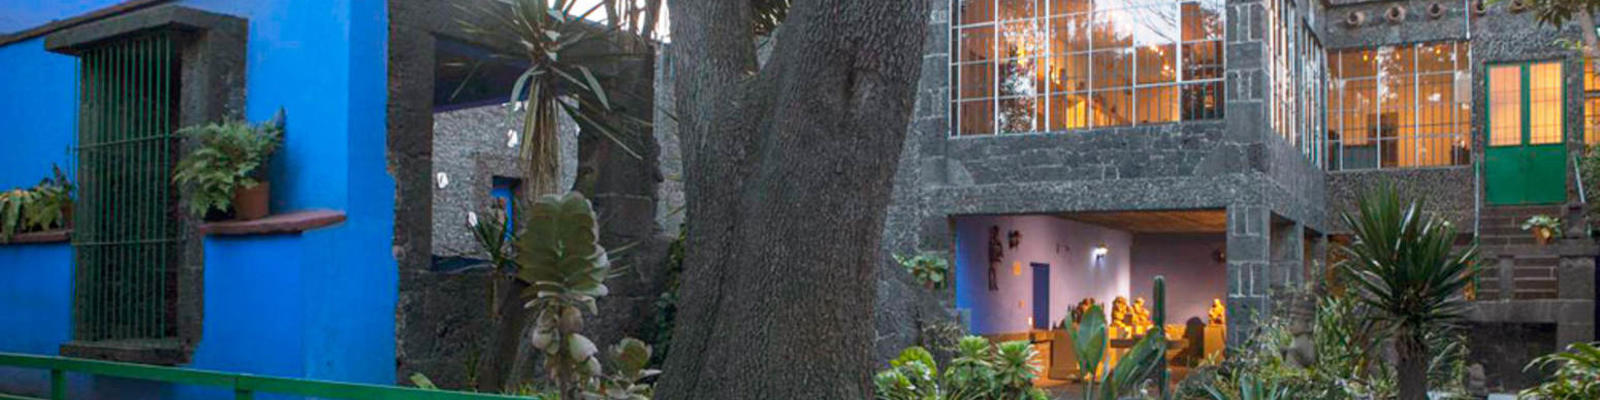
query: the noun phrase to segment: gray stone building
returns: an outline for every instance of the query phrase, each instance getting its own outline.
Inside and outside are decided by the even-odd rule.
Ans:
[[[1448,217],[1462,232],[1460,243],[1480,243],[1485,267],[1467,331],[1476,360],[1499,360],[1485,366],[1490,388],[1522,386],[1521,366],[1529,357],[1571,342],[1595,339],[1594,242],[1589,239],[1573,163],[1586,143],[1595,142],[1593,90],[1581,56],[1556,39],[1578,40],[1576,27],[1540,27],[1518,2],[1309,0],[1097,1],[929,0],[932,11],[917,105],[900,166],[883,242],[886,255],[931,251],[950,257],[954,289],[936,296],[971,332],[997,336],[1045,329],[1058,323],[1081,298],[1148,297],[1149,276],[1166,275],[1173,302],[1220,300],[1228,311],[1227,340],[1235,343],[1251,330],[1255,315],[1271,314],[1280,295],[1324,280],[1330,243],[1348,233],[1338,220],[1364,188],[1391,181],[1407,194],[1428,196],[1429,211]],[[906,299],[922,292],[898,267],[885,261],[878,319],[880,357],[922,339],[921,328],[947,317],[938,308]],[[1516,226],[1536,213],[1565,218],[1565,236],[1544,247]],[[1206,305],[1168,303],[1175,321],[1205,320]]]
[[[1524,386],[1523,362],[1570,342],[1595,339],[1594,242],[1587,238],[1585,207],[1572,164],[1585,145],[1600,139],[1590,126],[1600,112],[1580,56],[1555,40],[1577,37],[1576,27],[1543,28],[1512,2],[1488,7],[1469,1],[1151,0],[919,0],[931,3],[921,82],[885,228],[876,321],[881,360],[954,321],[968,332],[1000,337],[1049,331],[1080,301],[1148,298],[1151,276],[1168,277],[1169,322],[1223,326],[1227,343],[1248,336],[1257,318],[1304,306],[1287,300],[1325,280],[1331,244],[1349,233],[1338,220],[1360,190],[1390,182],[1408,194],[1429,196],[1428,210],[1448,218],[1461,230],[1460,244],[1479,243],[1485,264],[1466,335],[1492,389]],[[467,210],[493,203],[497,185],[513,185],[517,176],[501,125],[507,109],[470,86],[455,87],[462,72],[443,67],[474,56],[449,7],[421,1],[390,1],[390,149],[398,185],[395,249],[402,268],[397,323],[399,369],[463,383],[483,341],[489,279],[460,258]],[[682,220],[677,144],[668,91],[655,90],[654,105],[635,105],[634,112],[654,114],[654,141],[639,144],[645,158],[604,157],[606,142],[587,141],[569,129],[567,182],[591,192],[609,222],[602,229],[608,243],[648,242],[640,259],[657,259]],[[649,304],[665,287],[659,266],[642,264],[603,306],[600,339],[645,334],[655,311]],[[889,254],[940,253],[952,264],[951,290],[925,290],[889,258]],[[1564,217],[1568,231],[1551,245],[1538,245],[1516,225],[1536,213]],[[658,59],[651,67],[657,82],[671,82],[670,64]],[[1191,342],[1202,352],[1217,351],[1211,337],[1195,333]],[[1224,304],[1227,323],[1210,324],[1211,303]]]

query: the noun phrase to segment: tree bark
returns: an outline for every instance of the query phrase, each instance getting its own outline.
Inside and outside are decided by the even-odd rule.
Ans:
[[[869,398],[877,263],[882,262],[879,245],[894,174],[912,111],[928,15],[925,1],[796,0],[777,38],[769,64],[758,69],[749,1],[672,1],[672,57],[685,165],[688,237],[677,329],[657,393],[658,399]]]
[[[1430,357],[1420,331],[1409,331],[1396,338],[1395,344],[1398,361],[1397,376],[1399,400],[1426,400],[1428,388],[1427,376],[1428,362]]]

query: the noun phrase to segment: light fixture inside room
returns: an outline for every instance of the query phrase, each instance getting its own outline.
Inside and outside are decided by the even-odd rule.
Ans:
[[[1104,258],[1108,254],[1109,250],[1106,245],[1100,244],[1092,249],[1092,255],[1095,260],[1098,261]]]

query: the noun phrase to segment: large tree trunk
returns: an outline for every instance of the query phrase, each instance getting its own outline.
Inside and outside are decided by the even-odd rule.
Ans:
[[[1426,345],[1421,332],[1407,331],[1395,340],[1396,353],[1398,360],[1397,377],[1399,400],[1426,400],[1428,388],[1427,373],[1430,355],[1427,350]]]
[[[925,1],[796,0],[779,34],[769,64],[758,69],[749,1],[674,1],[671,5],[672,57],[685,164],[688,240],[677,329],[658,392],[658,399],[858,399],[870,397],[871,358],[874,335],[873,318],[879,245],[894,174],[911,114],[927,19]]]

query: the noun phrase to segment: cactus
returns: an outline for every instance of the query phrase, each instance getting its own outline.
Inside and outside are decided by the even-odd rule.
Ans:
[[[1154,277],[1153,298],[1154,303],[1152,319],[1153,323],[1153,329],[1148,335],[1159,335],[1165,339],[1165,283],[1164,276],[1158,276]],[[1159,357],[1159,362],[1157,366],[1157,374],[1159,393],[1159,397],[1164,400],[1169,399],[1170,393],[1168,386],[1169,379],[1168,362],[1165,351],[1162,351]]]

